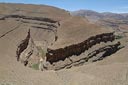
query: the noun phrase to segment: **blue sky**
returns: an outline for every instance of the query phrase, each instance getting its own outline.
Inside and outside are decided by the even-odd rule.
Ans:
[[[9,3],[9,2],[14,3],[19,3],[34,4],[42,4],[49,5],[57,7],[71,11],[73,11],[81,9],[87,9],[96,11],[101,12],[112,12],[121,13],[125,13],[127,12],[128,14],[128,0],[0,0],[0,2],[4,2]]]

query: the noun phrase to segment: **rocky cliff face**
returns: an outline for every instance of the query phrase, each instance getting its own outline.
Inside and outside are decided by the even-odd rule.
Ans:
[[[46,61],[43,62],[46,62],[42,64],[44,64],[42,68],[44,70],[51,69],[55,70],[59,70],[65,68],[71,68],[72,66],[76,66],[81,65],[87,62],[91,61],[93,62],[104,59],[105,57],[109,56],[114,53],[120,49],[119,46],[122,44],[119,42],[111,45],[107,45],[98,49],[98,48],[92,52],[91,52],[87,54],[82,57],[79,56],[81,55],[90,49],[92,49],[92,47],[96,45],[101,43],[102,42],[106,43],[110,41],[111,41],[111,42],[115,40],[115,36],[114,33],[104,33],[102,34],[98,34],[100,35],[93,36],[84,41],[80,43],[64,47],[64,48],[57,49],[53,50],[49,48],[48,49],[47,53],[46,54]],[[76,58],[77,56],[77,60]],[[47,61],[47,65],[46,63]]]
[[[39,62],[40,57],[39,54],[38,50],[32,38],[31,39],[30,28],[27,35],[27,37],[23,40],[22,40],[18,46],[16,53],[17,61],[19,61],[23,63],[25,67],[26,66],[29,66],[30,67],[35,64],[38,64]]]
[[[103,33],[105,34],[101,34],[99,35],[93,36],[84,41],[80,43],[68,46],[67,47],[54,50],[48,49],[48,53],[46,54],[47,60],[48,61],[51,63],[56,62],[60,60],[64,60],[70,56],[75,55],[79,56],[79,55],[93,46],[101,42],[105,42],[112,41],[110,42],[114,41],[115,37],[113,34],[114,33]]]
[[[16,58],[17,56],[17,61],[19,61],[21,53],[26,49],[29,43],[30,37],[30,30],[29,30],[26,38],[23,40],[21,42],[18,46],[16,53],[17,54]]]

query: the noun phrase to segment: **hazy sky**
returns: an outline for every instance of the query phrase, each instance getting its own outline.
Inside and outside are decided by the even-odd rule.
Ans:
[[[42,4],[54,6],[65,9],[71,11],[73,11],[81,9],[85,9],[94,10],[100,12],[113,12],[122,13],[127,12],[128,14],[128,0],[0,0],[0,2],[5,2],[9,3],[7,2],[15,3],[19,3],[34,4]]]

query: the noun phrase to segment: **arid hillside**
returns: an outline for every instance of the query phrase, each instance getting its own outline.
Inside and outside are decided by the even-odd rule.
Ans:
[[[112,29],[119,32],[120,31],[125,31],[126,32],[127,31],[128,19],[128,13],[116,13],[106,12],[100,13],[95,11],[89,10],[80,10],[72,12],[71,11],[71,15],[75,16],[79,16],[87,18],[89,22],[90,20],[91,23],[95,23],[100,25],[103,26],[111,28],[114,28]]]
[[[120,32],[115,30],[111,27],[106,25],[101,25],[98,23],[90,23],[88,19],[78,16],[72,16],[68,11],[54,7],[50,6],[43,5],[21,4],[10,4],[0,3],[0,85],[48,85],[102,85],[127,85],[128,83],[127,72],[128,74],[127,50],[128,38],[127,29]]]

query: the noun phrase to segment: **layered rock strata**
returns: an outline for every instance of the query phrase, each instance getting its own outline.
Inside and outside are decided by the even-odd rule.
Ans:
[[[84,55],[84,53],[79,56],[80,57],[76,56],[72,56],[68,58],[67,58],[63,61],[59,61],[50,65],[47,65],[47,69],[54,70],[68,69],[75,66],[80,66],[85,64],[85,65],[90,63],[102,60],[107,57],[117,52],[117,51],[121,49],[120,46],[121,45],[120,42],[118,42],[116,43],[111,45],[107,45],[103,47],[99,48],[96,50],[87,54],[86,55],[87,51]]]
[[[48,48],[48,53],[46,55],[48,63],[49,61],[52,65],[53,62],[56,62],[60,60],[64,60],[69,57],[75,55],[79,56],[77,55],[79,55],[93,46],[101,42],[105,42],[105,43],[109,41],[112,41],[110,42],[114,41],[115,37],[113,33],[105,33],[101,34],[98,35],[94,36],[93,36],[84,41],[80,43],[68,46],[67,47],[54,50]]]

